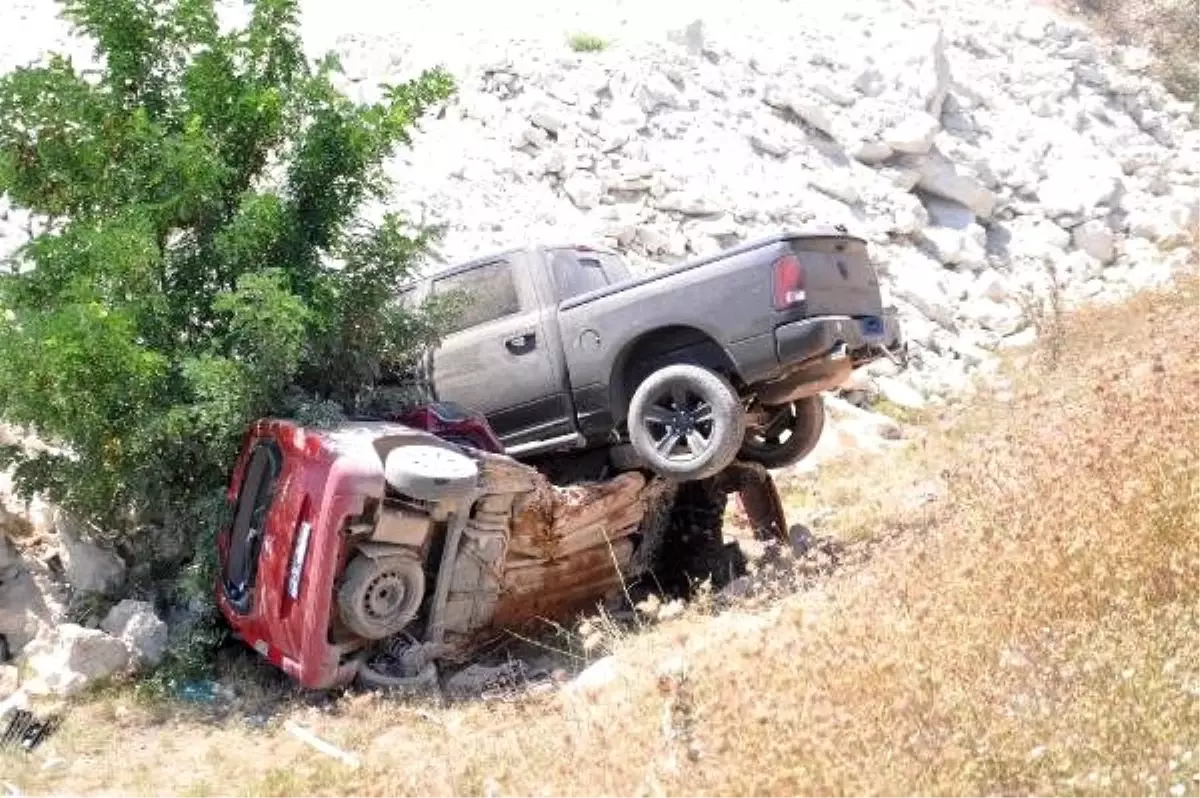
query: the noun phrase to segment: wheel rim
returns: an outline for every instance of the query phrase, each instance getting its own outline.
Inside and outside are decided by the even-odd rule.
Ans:
[[[712,447],[716,431],[716,418],[711,404],[700,395],[682,386],[675,386],[653,398],[648,404],[643,419],[643,426],[656,453],[667,460],[679,462],[692,461],[702,456]]]
[[[786,446],[795,434],[795,429],[798,419],[795,404],[790,403],[777,408],[769,414],[765,423],[748,434],[745,443],[748,448],[760,451],[770,451]]]
[[[366,614],[376,621],[385,622],[390,620],[404,604],[407,594],[407,589],[402,576],[394,572],[385,572],[374,579],[369,583],[364,595],[363,603]]]

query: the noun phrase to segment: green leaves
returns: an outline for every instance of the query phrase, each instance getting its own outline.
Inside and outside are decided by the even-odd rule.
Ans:
[[[69,61],[60,57],[0,77],[0,192],[38,219],[44,231],[20,251],[21,268],[0,273],[0,419],[27,426],[64,448],[54,455],[16,456],[20,486],[42,492],[113,531],[196,516],[192,508],[220,493],[244,428],[257,416],[298,412],[326,419],[367,407],[395,371],[438,334],[438,314],[400,305],[395,292],[419,262],[434,234],[390,215],[374,226],[357,221],[363,200],[387,197],[390,187],[382,165],[425,113],[453,93],[453,80],[439,69],[389,89],[383,102],[355,104],[335,89],[336,58],[309,62],[301,46],[297,0],[257,0],[245,29],[221,32],[212,0],[60,0],[66,17],[91,39],[104,66],[98,79],[81,76]]]

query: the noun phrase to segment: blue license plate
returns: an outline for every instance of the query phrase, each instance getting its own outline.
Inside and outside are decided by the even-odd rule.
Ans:
[[[883,338],[885,331],[884,322],[880,317],[864,317],[859,319],[860,328],[864,337],[872,339],[877,338]]]

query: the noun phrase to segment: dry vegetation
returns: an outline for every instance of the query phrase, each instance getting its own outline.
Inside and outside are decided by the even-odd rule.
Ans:
[[[1106,33],[1122,44],[1144,46],[1158,58],[1160,76],[1171,91],[1182,100],[1196,102],[1198,87],[1198,40],[1200,36],[1200,2],[1196,0],[1077,0],[1076,5]]]
[[[867,554],[804,593],[712,617],[699,609],[618,645],[622,677],[594,694],[530,698],[511,704],[416,705],[369,695],[351,696],[324,710],[292,706],[286,713],[363,758],[357,770],[317,754],[286,734],[278,720],[254,729],[245,716],[213,723],[175,706],[149,707],[111,697],[75,707],[64,731],[26,761],[0,757],[1,779],[27,792],[194,794],[1127,794],[1196,795],[1200,793],[1198,649],[1198,295],[1195,274],[1171,291],[1139,298],[1123,307],[1082,312],[1067,319],[1059,363],[1027,356],[1015,365],[1011,398],[979,404],[932,427],[916,447],[863,462],[848,461],[790,489],[797,518],[829,506],[818,532],[847,534]]]

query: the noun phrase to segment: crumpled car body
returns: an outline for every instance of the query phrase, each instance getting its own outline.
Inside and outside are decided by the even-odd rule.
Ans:
[[[563,621],[604,601],[619,599],[626,588],[653,568],[667,533],[677,486],[644,472],[630,471],[588,484],[555,487],[537,470],[503,454],[485,422],[471,414],[437,407],[420,409],[396,421],[360,421],[315,431],[278,418],[259,421],[248,431],[228,488],[229,521],[219,530],[217,604],[237,636],[308,689],[342,686],[358,676],[373,653],[385,648],[400,659],[395,681],[425,673],[437,661],[464,659],[483,642],[506,630],[518,630],[546,621]],[[769,492],[743,505],[770,525],[783,525],[777,494],[768,479]]]

